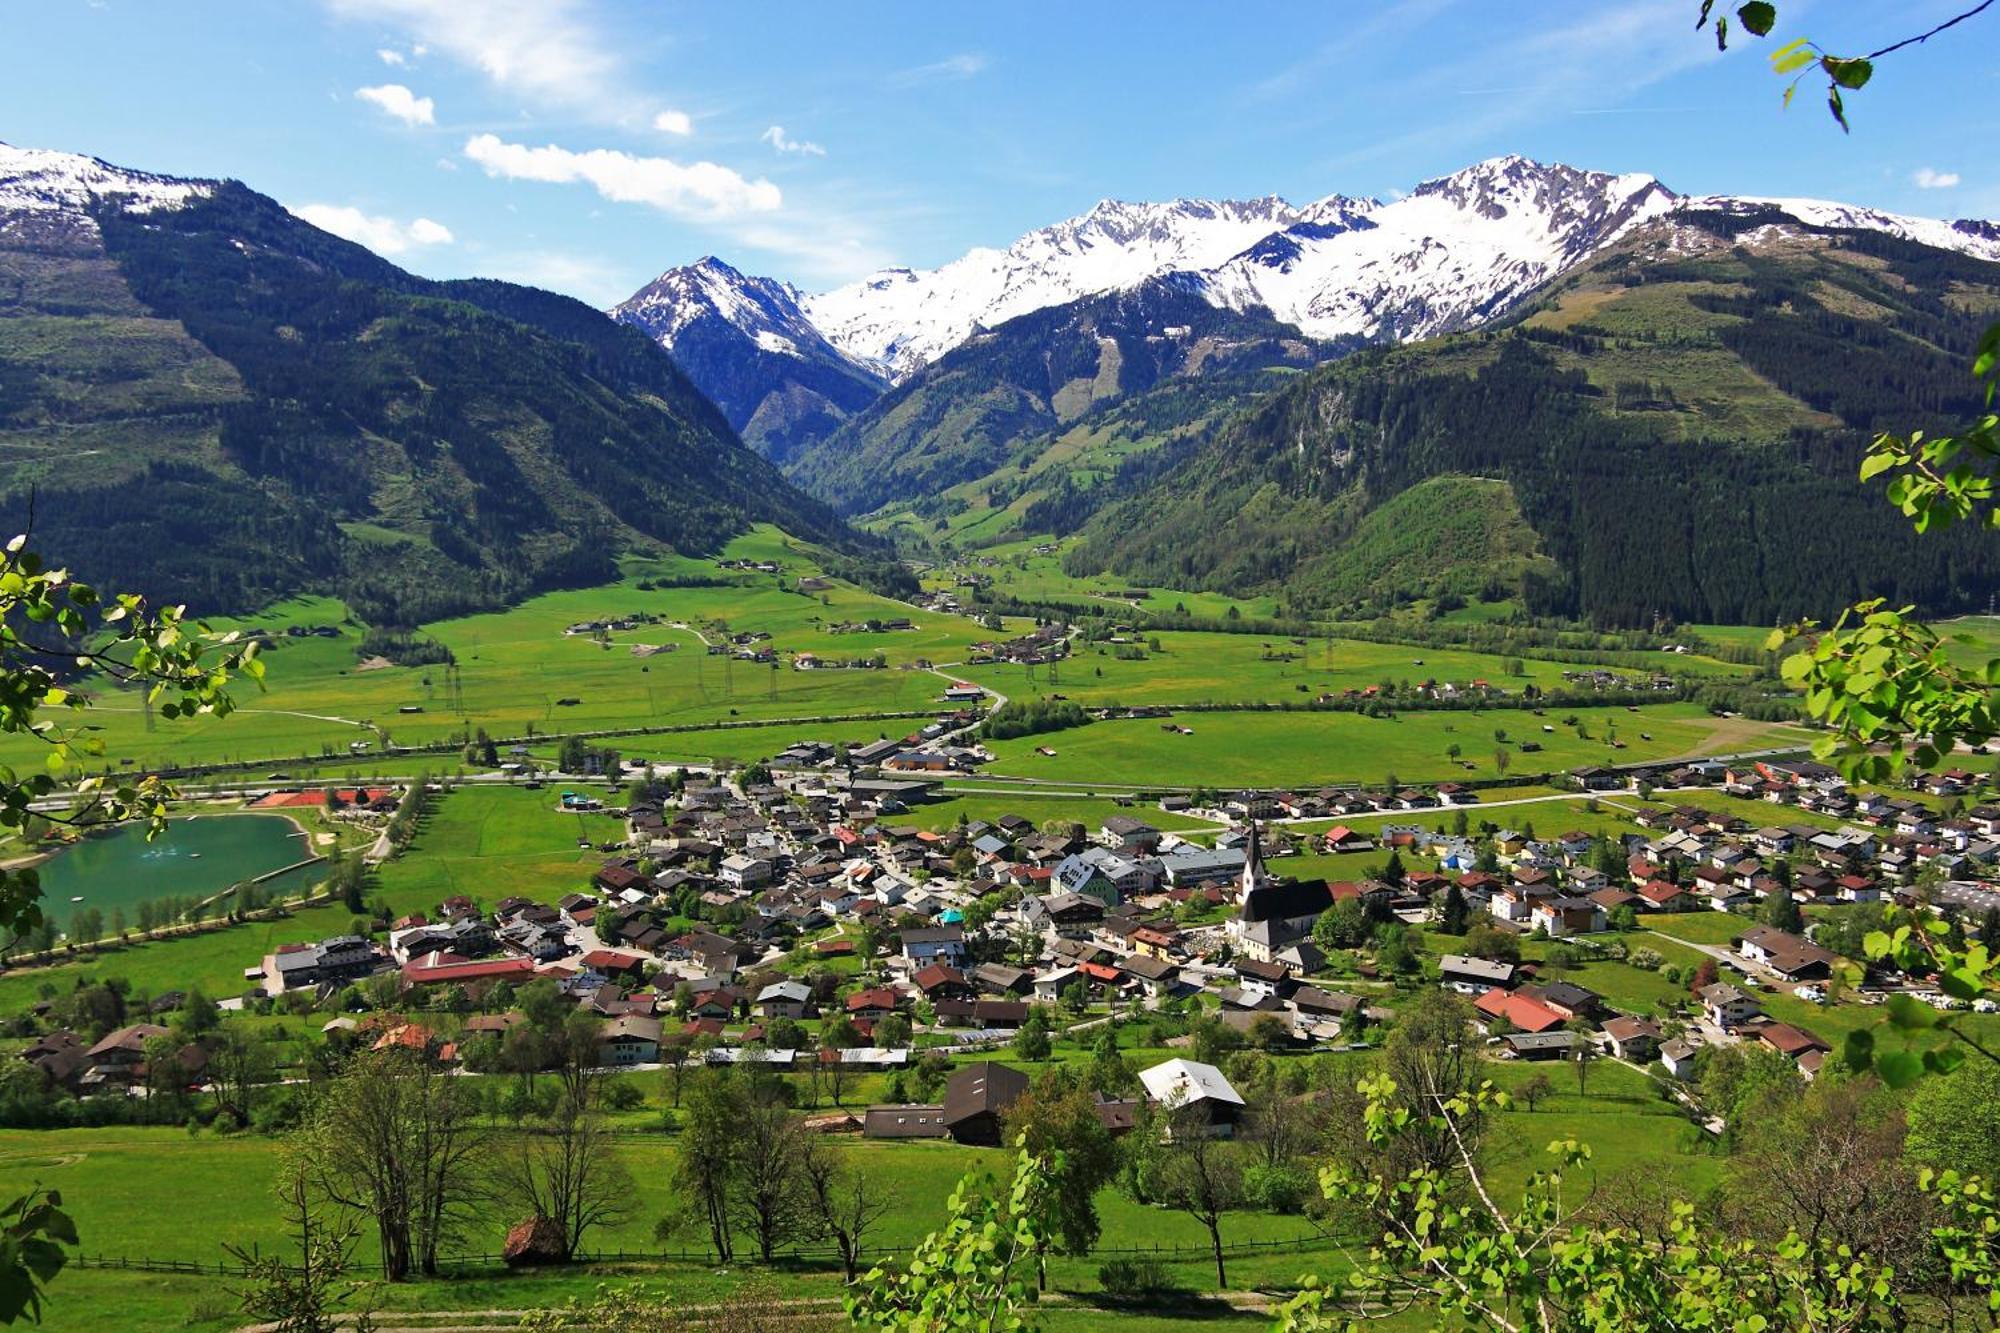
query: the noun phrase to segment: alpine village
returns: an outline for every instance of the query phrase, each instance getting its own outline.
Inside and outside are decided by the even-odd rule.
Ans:
[[[2000,1328],[2000,419],[2000,238],[1993,1],[1867,6],[1629,0],[1557,9],[1439,2],[1085,11],[1044,26],[986,7],[667,6],[652,0],[299,0],[267,6],[50,0],[7,16],[17,86],[0,92],[0,824],[0,1324],[209,1333],[1107,1330],[1964,1330]]]

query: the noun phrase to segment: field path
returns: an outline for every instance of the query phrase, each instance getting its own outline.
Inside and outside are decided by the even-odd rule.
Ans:
[[[242,714],[263,714],[289,716],[372,730],[374,729],[370,723],[335,715],[328,715],[290,709],[246,707],[239,707],[235,711]],[[146,711],[141,708],[93,703],[90,710],[94,712],[127,713],[137,714]]]

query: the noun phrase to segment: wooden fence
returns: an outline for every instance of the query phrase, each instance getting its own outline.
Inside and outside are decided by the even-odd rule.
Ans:
[[[76,1268],[244,1278],[248,1266],[230,1259],[204,1260],[165,1259],[143,1256],[77,1254],[68,1261]],[[607,1250],[579,1254],[573,1265],[716,1264],[716,1258],[710,1249],[661,1248],[644,1250]],[[1164,1261],[1209,1261],[1214,1255],[1208,1244],[1154,1244],[1101,1245],[1091,1250],[1090,1258],[1148,1258]],[[1221,1248],[1226,1259],[1280,1252],[1309,1253],[1334,1248],[1346,1242],[1333,1236],[1316,1234],[1293,1237],[1228,1242]],[[507,1261],[501,1253],[469,1252],[442,1259],[440,1267],[449,1275],[466,1275],[504,1269]],[[777,1252],[774,1259],[790,1264],[839,1264],[840,1254],[833,1246],[793,1246]],[[863,1257],[872,1261],[907,1253],[908,1246],[864,1246]],[[732,1262],[737,1264],[756,1263],[755,1254],[739,1250]],[[359,1262],[352,1266],[358,1271],[376,1271],[380,1264]]]

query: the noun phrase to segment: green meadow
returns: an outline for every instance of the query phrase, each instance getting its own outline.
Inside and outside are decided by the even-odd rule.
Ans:
[[[1319,696],[1386,685],[1405,690],[1429,680],[1464,688],[1480,680],[1513,695],[1529,684],[1545,692],[1564,690],[1563,673],[1589,671],[1587,667],[1527,657],[1516,659],[1457,649],[1439,649],[1338,638],[1304,639],[1190,631],[1135,635],[1129,644],[1079,644],[1073,657],[1055,667],[1028,668],[1010,663],[958,668],[957,673],[1015,698],[1055,692],[1085,704],[1224,704],[1306,702]],[[1645,674],[1620,670],[1637,687],[1644,687]],[[1519,663],[1520,674],[1508,674],[1510,660]]]
[[[452,651],[456,666],[367,666],[359,655],[365,629],[331,598],[299,598],[213,626],[276,634],[263,689],[245,680],[234,689],[238,710],[230,717],[172,721],[150,717],[137,693],[95,683],[88,722],[111,761],[131,760],[136,767],[318,756],[345,762],[353,742],[422,744],[481,727],[495,736],[924,710],[938,706],[944,681],[914,663],[962,659],[966,645],[989,634],[967,618],[933,615],[835,582],[815,593],[798,592],[798,581],[820,573],[810,554],[762,528],[730,544],[726,557],[779,561],[780,573],[736,572],[685,559],[631,561],[616,585],[543,594],[505,611],[434,623],[422,632]],[[780,651],[776,667],[707,653],[703,638],[716,639],[718,624],[731,633],[768,633],[756,646]],[[660,621],[598,639],[562,633],[572,622],[647,613]],[[881,669],[794,670],[787,655],[799,651],[830,659],[885,659]],[[835,625],[901,618],[913,623],[910,630],[836,633]],[[34,755],[38,741],[0,738],[0,762],[19,763]],[[664,577],[726,580],[723,586],[640,589],[640,581]],[[285,637],[287,627],[332,626],[332,636]]]
[[[226,1243],[271,1247],[279,1242],[280,1214],[270,1190],[281,1142],[261,1135],[191,1135],[181,1128],[121,1128],[0,1133],[0,1185],[57,1187],[76,1218],[85,1255],[217,1262]],[[1592,1070],[1585,1092],[1563,1070],[1535,1111],[1510,1110],[1497,1121],[1496,1187],[1515,1189],[1550,1141],[1574,1135],[1593,1144],[1595,1174],[1608,1181],[1631,1171],[1669,1171],[1696,1192],[1720,1170],[1646,1076],[1607,1061]],[[837,1300],[839,1273],[817,1264],[783,1264],[768,1272],[742,1261],[726,1269],[694,1258],[634,1268],[586,1267],[570,1273],[508,1274],[491,1265],[460,1278],[370,1288],[370,1300],[382,1310],[505,1310],[552,1303],[608,1280],[670,1291],[678,1302],[726,1301],[752,1279],[791,1300]],[[57,1279],[45,1327],[56,1333],[104,1328],[103,1311],[117,1308],[119,1328],[221,1330],[239,1325],[227,1279],[72,1268]],[[1009,1154],[948,1144],[849,1141],[851,1160],[897,1200],[874,1237],[883,1247],[907,1248],[943,1219],[944,1198],[967,1171],[1005,1178]],[[1224,1217],[1224,1243],[1285,1242],[1269,1251],[1230,1258],[1230,1287],[1283,1290],[1308,1274],[1336,1271],[1340,1251],[1304,1219],[1243,1210]],[[1168,1268],[1193,1293],[1214,1290],[1213,1267],[1199,1252],[1206,1236],[1192,1218],[1107,1190],[1099,1196],[1103,1248],[1166,1246]],[[618,1151],[636,1181],[627,1216],[589,1240],[591,1249],[657,1253],[653,1224],[672,1209],[673,1134],[654,1131],[626,1133]],[[1197,1312],[1140,1314],[1093,1308],[1100,1255],[1050,1261],[1052,1328],[1184,1328],[1216,1321]],[[511,1219],[493,1212],[474,1224],[463,1245],[465,1253],[492,1253]],[[1514,1086],[1534,1071],[1496,1063],[1489,1071],[1500,1086]],[[652,1116],[665,1097],[663,1080],[641,1076]],[[699,1251],[702,1238],[691,1234],[667,1240],[665,1249]],[[236,1182],[227,1192],[210,1188],[217,1178]]]
[[[1693,704],[1661,704],[1638,708],[1550,709],[1544,717],[1527,710],[1413,711],[1376,719],[1359,713],[1298,711],[1182,712],[1169,719],[1123,719],[994,743],[992,774],[1088,784],[1299,785],[1344,782],[1381,783],[1391,773],[1404,782],[1498,777],[1495,751],[1506,750],[1512,775],[1561,772],[1580,765],[1620,763],[1803,745],[1809,734],[1793,726],[1714,718]],[[1539,752],[1520,752],[1522,740],[1541,745]],[[1573,713],[1581,726],[1563,723]]]

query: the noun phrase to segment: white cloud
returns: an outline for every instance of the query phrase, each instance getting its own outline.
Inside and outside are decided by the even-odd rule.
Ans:
[[[770,212],[780,208],[783,198],[777,186],[764,179],[749,180],[730,168],[706,161],[683,164],[663,157],[640,157],[616,150],[596,149],[578,152],[551,145],[539,147],[505,142],[490,133],[468,139],[463,153],[490,176],[553,183],[586,183],[611,202],[646,204],[675,216],[711,221],[744,214]]]
[[[316,227],[360,244],[380,255],[393,256],[418,248],[451,244],[455,239],[449,229],[430,218],[419,217],[406,224],[388,216],[369,215],[354,207],[328,204],[308,204],[290,208],[292,213]]]
[[[433,47],[451,59],[475,67],[504,89],[539,100],[598,111],[613,117],[630,108],[625,96],[622,58],[588,18],[579,0],[325,0],[332,10],[341,17],[398,27],[415,39],[414,55]]]
[[[889,78],[892,84],[903,86],[939,81],[968,79],[982,72],[987,67],[987,59],[982,53],[957,53],[938,61],[898,71]]]
[[[1947,189],[1957,187],[1961,182],[1961,176],[1955,172],[1941,172],[1927,166],[1914,171],[1912,178],[1917,187],[1923,189]]]
[[[358,99],[374,105],[390,116],[409,126],[435,124],[435,104],[431,97],[418,97],[407,87],[398,83],[358,88],[354,95]]]
[[[685,137],[693,134],[693,124],[691,116],[686,111],[667,109],[656,113],[653,122],[654,128],[660,132]]]
[[[782,126],[773,124],[760,137],[761,141],[769,144],[777,151],[782,153],[824,157],[826,150],[820,145],[810,141],[797,140],[788,135]]]
[[[380,48],[376,53],[378,57],[384,64],[394,67],[400,67],[406,64],[406,58],[402,52],[389,48]]]

